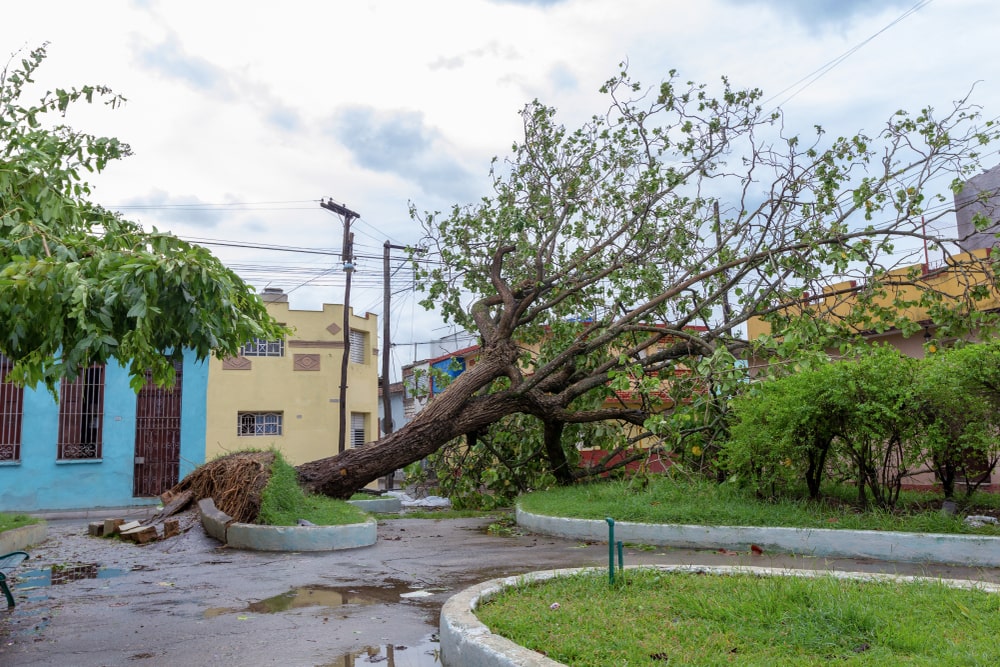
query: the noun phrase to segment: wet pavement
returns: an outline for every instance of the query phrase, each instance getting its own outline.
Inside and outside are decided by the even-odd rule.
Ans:
[[[385,667],[422,667],[438,665],[436,637],[440,607],[455,592],[486,579],[552,568],[608,565],[608,545],[535,535],[496,536],[486,533],[492,519],[398,519],[379,523],[377,544],[358,549],[325,553],[266,553],[230,550],[206,535],[192,513],[183,518],[190,528],[180,536],[142,546],[87,536],[86,520],[50,521],[48,540],[29,550],[32,558],[17,569],[16,610],[0,612],[0,667],[19,666],[242,666],[272,665],[357,667],[376,663]],[[781,555],[625,547],[625,565],[649,563],[756,566],[882,572],[1000,582],[1000,569],[889,563],[866,560],[807,558]]]

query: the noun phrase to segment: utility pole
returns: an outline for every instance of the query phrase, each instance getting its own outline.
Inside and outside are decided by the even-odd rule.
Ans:
[[[716,251],[720,253],[723,246],[722,228],[720,212],[718,200],[713,202],[713,210],[715,225],[715,231],[717,243]],[[732,310],[730,302],[728,285],[724,285],[722,306],[724,319],[727,324],[730,321]],[[728,283],[729,277],[728,271],[724,271],[723,276],[724,280]],[[731,327],[725,330],[727,337],[731,337],[732,333]]]
[[[345,292],[343,307],[343,324],[342,331],[344,343],[341,372],[341,380],[339,398],[339,446],[338,453],[342,453],[346,450],[347,396],[347,379],[350,354],[350,296],[352,277],[355,267],[353,261],[353,234],[350,230],[351,220],[359,218],[360,214],[332,201],[321,201],[321,207],[343,217],[344,225],[344,234],[342,246],[342,255],[343,269],[346,275]]]
[[[390,387],[390,304],[391,295],[390,274],[390,249],[405,250],[405,246],[395,245],[386,240],[384,244],[383,273],[383,321],[382,366],[383,426],[383,434],[392,433],[394,428],[391,402]],[[393,472],[386,475],[385,484],[386,490],[391,490],[393,486]]]

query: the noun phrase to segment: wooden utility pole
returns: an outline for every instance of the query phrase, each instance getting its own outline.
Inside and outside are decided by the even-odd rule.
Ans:
[[[390,312],[391,289],[390,278],[390,249],[406,250],[405,246],[395,245],[386,240],[384,244],[383,273],[383,329],[382,352],[382,376],[383,418],[383,434],[392,433],[394,428],[390,392]],[[391,490],[393,486],[393,473],[389,473],[385,480],[386,490]]]
[[[723,246],[723,240],[721,220],[719,205],[717,200],[713,202],[713,210],[717,245],[716,252],[720,253]],[[724,290],[722,296],[722,307],[724,320],[729,323],[732,311],[730,302],[728,285],[723,285]],[[724,282],[728,283],[729,277],[728,270],[723,273]],[[731,337],[732,333],[731,329],[727,327],[726,332],[727,337]],[[723,260],[719,259],[720,264]]]
[[[360,214],[332,201],[321,201],[321,207],[342,216],[344,223],[344,234],[342,248],[342,255],[343,269],[346,275],[345,292],[343,307],[343,323],[342,332],[344,343],[341,372],[341,380],[339,398],[339,442],[338,453],[342,453],[346,450],[347,412],[347,383],[348,367],[350,356],[350,296],[352,277],[355,267],[353,261],[353,234],[350,230],[351,220],[359,218]]]

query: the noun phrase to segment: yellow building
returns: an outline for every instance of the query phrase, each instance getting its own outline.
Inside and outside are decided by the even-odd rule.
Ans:
[[[785,310],[792,314],[805,314],[832,322],[851,323],[848,328],[868,340],[891,344],[908,356],[923,357],[924,344],[932,340],[937,344],[949,344],[949,340],[938,340],[936,324],[925,308],[911,305],[898,311],[898,317],[922,326],[919,334],[907,337],[896,327],[866,328],[863,324],[865,312],[873,314],[881,309],[894,310],[893,304],[898,301],[913,303],[925,292],[937,294],[946,302],[966,313],[994,311],[1000,310],[1000,294],[997,290],[991,250],[978,249],[952,256],[936,265],[916,265],[892,270],[880,277],[881,291],[872,298],[871,306],[861,306],[858,298],[869,286],[854,280],[829,285],[821,294],[804,294],[800,301],[789,304]],[[749,340],[770,333],[770,324],[755,316],[747,322]]]
[[[267,289],[262,296],[269,313],[293,331],[286,340],[249,342],[241,350],[241,356],[224,360],[212,359],[209,363],[206,432],[206,460],[240,449],[277,447],[292,466],[334,455],[340,451],[340,390],[345,337],[343,329],[344,310],[342,305],[324,304],[322,310],[296,310],[289,307],[287,296],[277,289]],[[373,314],[357,317],[351,311],[349,331],[350,351],[347,372],[346,409],[346,447],[358,446],[376,439],[378,394],[377,318]]]

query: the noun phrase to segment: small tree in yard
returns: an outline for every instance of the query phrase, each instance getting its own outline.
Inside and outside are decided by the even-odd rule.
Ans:
[[[757,383],[733,400],[730,413],[731,425],[729,436],[720,453],[720,464],[735,481],[747,484],[761,495],[774,495],[805,482],[811,499],[818,499],[830,457],[835,456],[834,443],[846,418],[843,405],[836,402],[831,391],[837,380],[838,368],[831,364],[824,364],[815,369],[805,369],[772,381]]]
[[[841,445],[837,453],[849,461],[847,477],[852,477],[858,491],[858,502],[863,507],[868,507],[869,496],[879,508],[888,509],[896,504],[903,482],[921,462],[922,454],[918,445],[919,422],[913,407],[913,393],[916,360],[902,355],[893,347],[877,346],[853,362],[841,362],[836,365],[839,371],[830,389],[835,403],[845,418],[838,428]],[[834,457],[834,465],[840,461]]]
[[[924,359],[918,372],[915,393],[915,408],[923,427],[922,445],[931,468],[941,483],[945,498],[953,498],[958,480],[965,480],[966,497],[989,479],[989,474],[1000,461],[1000,351],[1000,346],[992,343],[967,346],[930,355]]]
[[[479,359],[404,427],[372,445],[298,467],[301,483],[330,495],[345,496],[371,480],[428,456],[455,438],[478,433],[513,414],[527,415],[543,424],[551,443],[566,426],[616,421],[654,432],[670,449],[693,435],[703,439],[722,426],[726,396],[740,382],[733,364],[750,346],[737,332],[751,316],[770,316],[776,337],[761,340],[761,354],[809,355],[843,339],[846,327],[786,307],[853,271],[874,293],[891,262],[894,240],[924,238],[921,214],[932,220],[947,214],[950,197],[929,210],[929,186],[959,182],[977,168],[978,150],[995,139],[995,129],[975,127],[975,115],[963,100],[938,118],[928,109],[912,116],[899,111],[877,134],[827,139],[820,129],[811,140],[783,135],[780,114],[761,111],[759,90],[735,90],[724,80],[716,96],[707,87],[683,83],[673,74],[655,90],[645,90],[623,71],[604,86],[609,110],[572,131],[556,121],[556,111],[535,101],[523,110],[524,136],[507,160],[493,162],[493,196],[443,214],[416,214],[441,262],[417,273],[428,294],[424,304],[481,336]],[[896,308],[860,311],[853,325],[914,327]],[[662,401],[656,393],[688,374],[700,379],[689,400]],[[642,400],[625,404],[605,400],[608,384],[626,375]],[[558,447],[543,448],[561,481],[573,481],[578,471],[562,467],[558,452],[574,445],[562,437]],[[637,457],[626,438],[604,446]],[[970,318],[947,319],[948,336]],[[537,353],[539,341],[550,343],[544,354]],[[517,452],[508,452],[501,458],[517,462]],[[975,306],[976,292],[962,306]],[[948,303],[933,304],[942,314]]]
[[[18,66],[11,63],[0,72],[0,353],[14,362],[8,378],[26,385],[44,384],[53,390],[60,378],[75,378],[83,367],[115,358],[127,364],[136,391],[144,384],[147,369],[160,384],[174,380],[171,358],[190,348],[201,359],[213,353],[221,356],[236,355],[239,346],[255,337],[275,338],[285,331],[271,319],[251,288],[202,248],[157,231],[149,232],[88,200],[92,190],[82,178],[129,154],[129,147],[115,139],[79,132],[60,122],[80,104],[101,101],[114,109],[125,101],[104,86],[87,86],[46,92],[36,103],[27,100],[34,74],[46,56],[44,46],[29,53]]]

